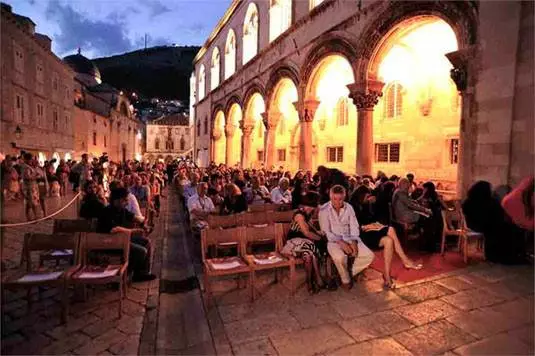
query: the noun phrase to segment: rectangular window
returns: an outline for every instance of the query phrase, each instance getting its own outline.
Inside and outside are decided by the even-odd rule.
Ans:
[[[340,146],[336,147],[327,147],[327,161],[330,162],[343,162],[343,146]]]
[[[16,93],[15,98],[15,118],[16,122],[24,123],[25,119],[25,114],[24,105],[25,105],[24,101],[25,101],[23,96]]]
[[[258,150],[260,151],[257,151],[257,160],[259,161],[263,161],[264,159],[264,152],[262,150]]]
[[[14,44],[14,62],[15,70],[22,73],[24,72],[24,52],[22,47],[15,43]]]
[[[459,139],[451,139],[450,142],[449,148],[450,164],[457,164],[459,159]]]
[[[59,119],[58,118],[58,114],[57,110],[54,110],[53,113],[53,128],[54,130],[58,130],[58,123]]]
[[[70,118],[68,114],[65,114],[64,119],[64,131],[68,132],[70,129]]]
[[[278,149],[277,152],[278,157],[278,161],[282,162],[286,161],[286,149]]]
[[[400,162],[400,143],[376,143],[375,146],[375,162]]]
[[[36,123],[37,127],[42,127],[44,119],[44,107],[42,103],[37,103],[36,106]]]
[[[58,91],[59,84],[59,80],[58,75],[55,71],[53,74],[53,78],[52,82],[53,88],[54,91]]]
[[[104,147],[107,147],[107,138],[105,134],[104,137]]]
[[[93,145],[96,146],[97,144],[97,133],[95,132],[93,132]]]
[[[44,70],[43,65],[41,62],[37,62],[36,67],[36,81],[41,84],[44,83]]]

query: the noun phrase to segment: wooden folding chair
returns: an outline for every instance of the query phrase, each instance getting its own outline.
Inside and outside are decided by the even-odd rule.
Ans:
[[[253,285],[251,279],[251,269],[243,258],[243,249],[244,227],[235,227],[226,229],[207,229],[201,230],[201,249],[204,277],[204,286],[208,301],[211,299],[211,279],[215,277],[230,275],[236,275],[249,274],[249,286],[252,299],[253,297]],[[238,255],[236,256],[218,258],[217,254],[218,250],[224,248],[230,247],[237,247]],[[215,251],[215,256],[210,256],[209,252],[212,247]]]
[[[409,236],[413,236],[415,235],[410,233],[415,231],[416,224],[414,224],[403,222],[397,220],[393,211],[392,203],[389,203],[389,209],[390,221],[392,225],[399,237],[400,242],[404,245],[409,241]],[[416,231],[416,239],[421,238],[421,231]]]
[[[468,240],[476,238],[480,242],[484,243],[484,234],[470,230],[467,226],[464,215],[462,212],[460,202],[456,201],[454,210],[449,212],[443,210],[442,215],[444,227],[442,235],[441,248],[441,254],[444,255],[445,251],[446,236],[457,236],[457,245],[458,251],[462,254],[464,262],[468,264]],[[459,228],[454,227],[451,220],[452,215],[456,215],[455,217],[459,224]]]
[[[77,285],[99,285],[111,283],[119,283],[118,315],[120,319],[122,315],[122,305],[123,299],[126,293],[127,283],[127,271],[129,259],[130,239],[130,233],[103,234],[99,233],[82,233],[81,246],[81,268],[71,276],[69,283]],[[121,259],[121,263],[101,266],[92,263],[89,258],[90,253],[96,251],[111,251],[118,250],[122,251]]]
[[[207,222],[210,229],[222,228],[224,228],[222,229],[235,227],[239,225],[238,218],[236,214],[232,214],[234,215],[219,216],[221,215],[209,215],[207,219]]]
[[[245,227],[245,236],[243,249],[245,258],[247,262],[252,269],[251,280],[253,287],[252,301],[255,299],[255,291],[254,284],[256,271],[272,269],[275,269],[275,280],[279,278],[277,272],[279,268],[289,268],[290,272],[290,285],[291,295],[294,295],[295,273],[295,258],[283,256],[280,252],[283,246],[283,226],[280,224],[270,224],[270,225],[259,227],[251,226]],[[275,246],[274,250],[266,254],[255,254],[252,249],[253,244],[273,242]]]
[[[80,267],[78,256],[79,256],[80,237],[80,233],[57,234],[27,233],[24,237],[24,243],[23,250],[25,265],[17,270],[11,270],[3,273],[2,280],[2,291],[6,288],[27,288],[27,294],[28,310],[31,310],[31,291],[33,287],[41,287],[46,286],[57,287],[61,290],[62,298],[62,321],[66,322],[68,315],[68,301],[67,286],[68,280]],[[40,264],[38,269],[34,268],[35,264],[32,261],[32,253],[40,251],[49,251],[50,250],[72,250],[74,253],[74,263],[66,266],[55,265],[54,267],[47,269]]]
[[[292,222],[295,211],[293,210],[288,210],[286,211],[276,211],[269,213],[268,218],[269,216],[269,220],[275,223],[288,223]]]
[[[238,225],[240,226],[261,225],[268,224],[270,221],[271,223],[274,221],[271,221],[270,216],[273,212],[256,212],[254,213],[250,213],[240,214],[237,216],[238,220]]]
[[[258,212],[262,212],[266,211],[266,205],[269,205],[267,204],[256,204],[254,205],[249,205],[248,210],[248,211],[253,213]]]

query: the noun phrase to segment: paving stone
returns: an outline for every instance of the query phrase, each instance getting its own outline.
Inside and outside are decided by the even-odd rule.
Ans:
[[[519,339],[521,341],[525,343],[533,350],[534,346],[534,340],[535,336],[534,327],[533,323],[530,323],[529,325],[521,327],[517,329],[508,331],[508,334]]]
[[[123,341],[110,347],[109,350],[112,353],[116,355],[134,355],[138,353],[139,345],[139,335],[134,336],[130,336]]]
[[[52,339],[43,334],[35,334],[30,337],[27,336],[27,340],[19,345],[13,349],[17,354],[22,355],[26,355],[37,354],[41,352],[39,351],[48,345],[52,343]]]
[[[245,317],[256,317],[267,313],[271,313],[275,310],[278,312],[289,312],[290,304],[287,300],[279,303],[270,301],[264,302],[257,300],[253,303],[245,303],[225,305],[217,307],[223,323],[227,323],[239,320]]]
[[[378,337],[386,336],[400,332],[411,328],[413,325],[405,319],[392,311],[385,311],[383,312],[375,313],[370,315],[349,320],[345,320],[340,322],[341,327],[354,338],[356,342],[361,342]]]
[[[128,288],[126,295],[127,299],[143,305],[146,304],[148,294],[146,290],[141,290],[130,288]]]
[[[462,278],[462,276],[453,276],[455,277],[450,277],[442,279],[433,282],[448,289],[454,292],[458,292],[463,290],[470,289],[477,287],[477,285],[471,282],[467,279],[466,278]]]
[[[482,289],[473,289],[471,290],[463,291],[456,294],[446,296],[441,299],[447,302],[452,305],[462,310],[466,311],[490,305],[495,304],[504,300],[504,299],[500,297],[490,293]]]
[[[511,317],[507,314],[494,311],[488,308],[469,311],[471,312],[463,313],[448,318],[447,320],[464,331],[469,333],[478,338],[481,338],[496,334],[504,331],[509,330],[524,324],[523,322]]]
[[[434,322],[394,335],[393,338],[411,352],[418,355],[424,355],[444,353],[448,350],[455,348],[473,341],[473,337],[444,320]]]
[[[469,273],[470,276],[474,276],[487,282],[488,283],[494,283],[503,280],[507,278],[511,278],[513,276],[510,270],[503,266],[497,265],[492,265],[492,266],[476,271]]]
[[[262,340],[257,340],[250,342],[242,344],[236,345],[233,349],[235,355],[242,355],[246,356],[251,355],[263,355],[267,356],[272,355],[278,355],[272,344],[269,339],[260,339]]]
[[[527,344],[508,334],[502,334],[487,338],[455,349],[454,352],[460,355],[528,355],[533,354],[533,348],[530,348]]]
[[[77,331],[101,320],[97,316],[93,315],[89,315],[86,317],[76,318],[78,319],[69,318],[67,325],[61,325],[45,332],[48,334],[48,335],[58,340],[66,337],[73,332]]]
[[[91,337],[79,332],[75,332],[65,336],[60,340],[54,342],[42,350],[42,354],[65,354],[72,349],[77,348],[91,341]]]
[[[421,302],[430,299],[434,299],[451,293],[451,291],[444,287],[437,285],[433,283],[425,283],[421,284],[413,285],[407,287],[396,289],[395,292],[397,295],[407,300],[412,303]]]
[[[16,346],[25,341],[25,339],[20,333],[16,333],[2,339],[1,346],[2,354],[10,353],[10,349],[11,350],[17,347]]]
[[[510,289],[506,283],[504,283],[508,280],[504,280],[506,281],[489,284],[485,286],[481,287],[481,289],[491,294],[497,295],[498,296],[505,300],[510,300],[515,299],[521,296],[521,294],[514,291]]]
[[[105,334],[108,330],[113,329],[115,329],[119,323],[119,320],[100,320],[82,329],[82,332],[93,338],[97,337],[97,336]]]
[[[393,339],[389,337],[389,338],[376,339],[344,347],[333,352],[327,353],[327,355],[338,356],[357,356],[366,355],[373,356],[396,355],[409,356],[412,354]]]
[[[225,329],[229,340],[232,345],[263,338],[275,333],[283,333],[292,334],[293,331],[300,329],[300,325],[296,319],[286,313],[277,314],[275,313],[262,315],[256,318],[248,318],[238,321],[226,324],[225,325]]]
[[[316,327],[288,333],[282,333],[269,337],[278,353],[284,355],[293,355],[297,354],[304,355],[313,355],[342,347],[354,343],[354,341],[345,331],[335,324],[329,324]]]
[[[126,317],[121,319],[117,325],[117,329],[126,334],[137,334],[137,335],[141,334],[143,323],[144,318],[140,316],[141,317]]]
[[[396,312],[412,323],[419,326],[434,321],[459,313],[459,310],[451,305],[440,300],[434,299],[432,300],[428,300],[421,303],[403,306],[395,309]]]
[[[113,345],[121,342],[127,338],[127,336],[119,331],[115,329],[111,329],[96,338],[94,338],[91,342],[87,343],[80,347],[75,349],[74,353],[81,355],[85,355],[96,354],[103,351],[108,349],[109,347]]]
[[[123,301],[123,313],[132,316],[140,316],[144,315],[145,311],[145,307],[144,306],[140,304],[127,299],[126,299],[124,300]]]
[[[345,319],[351,319],[360,316],[383,310],[391,309],[399,306],[408,304],[408,302],[400,298],[394,293],[390,291],[380,293],[375,293],[356,298],[338,300],[330,303],[334,310]]]
[[[302,303],[294,305],[290,308],[290,312],[299,322],[302,327],[306,328],[323,324],[333,323],[339,321],[342,317],[329,305],[324,305],[314,306],[310,303]]]
[[[521,298],[511,301],[494,305],[488,308],[491,310],[507,315],[511,318],[519,321],[525,323],[534,323],[534,303],[533,298]]]

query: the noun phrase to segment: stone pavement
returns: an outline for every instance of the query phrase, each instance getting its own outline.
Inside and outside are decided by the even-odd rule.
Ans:
[[[234,278],[222,279],[213,284],[214,295],[209,303],[202,291],[200,264],[197,256],[198,246],[189,235],[183,212],[174,192],[169,192],[156,230],[151,236],[158,237],[153,270],[161,275],[160,280],[143,284],[134,284],[129,290],[122,320],[117,320],[114,305],[109,304],[116,296],[116,292],[104,289],[95,291],[85,303],[72,303],[70,320],[67,326],[59,325],[59,312],[54,291],[44,291],[30,314],[26,315],[26,305],[21,294],[9,294],[3,309],[6,324],[2,329],[2,354],[190,354],[201,355],[226,354],[267,355],[274,354],[367,355],[408,354],[481,355],[534,354],[533,266],[507,267],[485,263],[431,278],[401,285],[394,291],[383,291],[380,273],[372,270],[366,271],[365,280],[350,291],[323,292],[310,297],[302,283],[294,298],[290,298],[287,278],[274,285],[272,273],[261,274],[257,281],[258,299],[250,304],[246,288],[238,288]],[[16,234],[10,233],[6,245],[14,245]],[[304,282],[303,269],[298,269],[300,282]]]

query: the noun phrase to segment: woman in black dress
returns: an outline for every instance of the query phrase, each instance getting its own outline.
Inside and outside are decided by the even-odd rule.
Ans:
[[[422,241],[421,249],[425,251],[434,253],[439,251],[442,234],[444,226],[442,216],[442,210],[447,208],[438,195],[434,183],[430,182],[423,183],[423,193],[417,201],[423,206],[431,210],[432,214],[429,218],[423,220],[423,225],[424,237]]]
[[[384,248],[384,259],[385,269],[383,275],[384,283],[384,287],[388,289],[395,289],[395,282],[390,275],[391,271],[391,264],[394,251],[400,258],[405,268],[410,269],[421,269],[423,266],[412,261],[405,253],[393,228],[379,223],[375,218],[372,211],[372,205],[374,198],[371,194],[371,190],[365,186],[359,186],[351,198],[350,203],[354,209],[360,228],[360,235],[361,239],[366,246],[373,250]]]
[[[300,208],[294,214],[287,237],[288,239],[285,245],[281,251],[283,255],[302,258],[304,260],[307,277],[307,284],[309,293],[313,294],[318,292],[325,285],[321,276],[318,262],[318,258],[326,253],[326,243],[323,234],[316,230],[310,220],[318,206],[319,196],[316,192],[310,192],[302,197]]]
[[[233,183],[229,183],[225,186],[224,191],[225,195],[223,203],[221,207],[221,215],[230,214],[234,214],[244,212],[248,210],[247,202],[245,196],[237,185]]]

